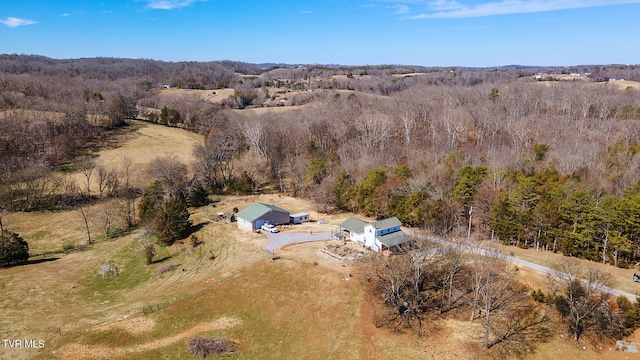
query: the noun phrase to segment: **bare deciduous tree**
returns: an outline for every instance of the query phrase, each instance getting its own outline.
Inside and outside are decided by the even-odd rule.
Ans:
[[[98,178],[98,188],[100,197],[104,196],[104,192],[108,190],[108,194],[112,195],[116,193],[119,183],[119,174],[114,170],[110,170],[105,167],[104,164],[101,163],[95,167]]]
[[[114,201],[110,201],[101,205],[95,210],[93,212],[92,222],[99,227],[106,238],[109,238],[113,236],[113,232],[120,226],[118,222],[120,210],[120,205],[115,199]]]
[[[464,293],[464,292],[458,290],[458,286],[456,284],[461,276],[460,272],[464,262],[462,255],[459,251],[450,247],[446,247],[443,259],[440,264],[441,277],[442,281],[442,292],[440,308],[440,313],[444,313],[457,306]]]
[[[378,114],[369,114],[358,120],[356,126],[360,133],[360,142],[366,151],[370,153],[373,149],[380,150],[385,148],[388,140],[391,138],[391,121],[387,116]]]
[[[435,272],[437,260],[437,252],[433,243],[421,241],[413,251],[408,248],[400,249],[398,253],[389,257],[378,255],[370,258],[368,263],[370,276],[374,276],[378,284],[378,290],[385,302],[392,310],[383,321],[391,325],[397,330],[404,328],[415,328],[419,331],[423,331],[424,322],[429,311],[435,309],[435,299],[430,292],[426,291],[429,280]]]
[[[170,155],[163,158],[157,157],[149,163],[149,174],[155,179],[160,180],[170,197],[175,197],[181,195],[185,191],[187,182],[187,166],[175,157]]]
[[[608,302],[610,298],[608,286],[612,284],[610,274],[592,267],[586,267],[582,265],[575,259],[567,259],[558,265],[556,270],[548,276],[549,287],[554,297],[554,305],[566,323],[575,341],[579,341],[584,336],[600,338],[606,338],[613,337],[619,334],[621,330],[619,317],[612,310]]]
[[[91,178],[97,164],[91,155],[87,155],[82,158],[78,164],[80,171],[85,178],[85,191],[86,189],[85,195],[90,198],[91,194]]]
[[[124,200],[119,203],[122,210],[122,214],[126,224],[127,229],[131,228],[136,223],[136,209],[135,204],[137,193],[132,183],[132,160],[125,156],[121,161],[121,171],[120,171],[123,189],[122,190],[122,199]]]

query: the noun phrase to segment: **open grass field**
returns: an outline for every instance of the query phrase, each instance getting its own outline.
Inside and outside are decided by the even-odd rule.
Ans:
[[[629,88],[632,88],[637,90],[640,89],[640,82],[635,81],[623,80],[617,80],[615,81],[610,81],[606,83],[610,86],[613,85],[621,89],[621,90],[625,90]]]
[[[133,136],[119,146],[99,152],[98,157],[101,160],[108,166],[113,165],[117,165],[126,157],[131,159],[133,167],[139,168],[144,166],[157,157],[162,157],[170,155],[186,163],[191,162],[193,149],[196,144],[202,143],[203,139],[202,136],[186,130],[151,124],[139,121],[133,121],[132,123],[139,128]]]
[[[228,98],[229,96],[234,94],[234,89],[203,90],[181,89],[163,89],[161,90],[154,90],[162,100],[174,100],[178,101],[191,100],[205,100],[214,103],[219,103]]]
[[[214,220],[216,213],[244,207],[255,201],[275,204],[293,212],[308,211],[313,220],[325,220],[327,224],[310,223],[284,231],[330,231],[351,214],[321,214],[312,202],[274,194],[242,197],[224,197],[214,206],[191,209],[197,236],[204,242],[195,247],[187,240],[159,250],[152,265],[145,264],[141,243],[147,239],[142,229],[112,240],[100,239],[81,250],[65,254],[61,252],[65,243],[84,244],[86,237],[79,211],[16,213],[3,217],[4,225],[22,235],[41,261],[26,265],[0,269],[0,339],[45,339],[43,349],[0,349],[0,359],[197,359],[186,352],[186,340],[195,335],[225,336],[238,344],[238,352],[224,357],[231,359],[484,359],[478,326],[465,321],[434,320],[426,337],[410,333],[397,333],[385,328],[376,328],[374,320],[380,301],[365,291],[366,278],[355,264],[342,265],[319,255],[318,250],[328,242],[305,243],[277,250],[278,260],[264,251],[267,236],[238,230],[236,225]],[[120,143],[97,154],[107,164],[116,164],[124,155],[133,159],[136,171],[143,171],[146,163],[156,157],[171,154],[185,161],[190,159],[192,146],[202,140],[199,136],[178,129],[139,123],[136,131]],[[603,348],[600,352],[578,348],[563,339],[556,339],[540,349],[533,359],[633,359],[639,357]],[[500,249],[503,253],[513,251],[517,257],[547,264],[557,261],[551,253],[540,254],[509,247]],[[514,272],[534,288],[543,285],[544,278],[532,271],[520,269]],[[119,276],[103,279],[99,273],[106,261],[118,267]],[[609,266],[607,270],[623,281],[632,270],[619,270]],[[172,264],[176,269],[164,271]]]

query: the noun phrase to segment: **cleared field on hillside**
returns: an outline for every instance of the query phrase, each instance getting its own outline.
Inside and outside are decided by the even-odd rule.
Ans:
[[[203,90],[179,89],[164,89],[160,90],[153,90],[159,96],[161,100],[175,100],[182,101],[191,99],[192,100],[197,100],[208,101],[212,103],[219,103],[227,99],[229,96],[234,94],[234,89]]]
[[[133,138],[128,140],[118,147],[102,151],[98,154],[98,158],[109,166],[118,164],[122,159],[126,157],[130,158],[134,167],[144,166],[157,157],[172,156],[186,163],[190,163],[192,159],[192,152],[194,147],[198,144],[202,143],[203,137],[190,131],[137,121],[133,122],[138,126],[140,126]]]
[[[618,80],[614,81],[611,81],[603,83],[609,86],[613,85],[623,90],[626,90],[627,88],[640,89],[640,82],[625,80]]]

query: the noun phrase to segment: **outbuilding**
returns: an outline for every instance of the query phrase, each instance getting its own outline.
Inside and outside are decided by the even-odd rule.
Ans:
[[[261,228],[265,223],[276,225],[287,224],[290,222],[290,212],[275,205],[266,204],[255,202],[237,213],[236,217],[239,229],[251,231]]]
[[[310,214],[305,212],[301,212],[294,214],[290,215],[290,223],[293,224],[300,224],[311,221],[310,220]]]

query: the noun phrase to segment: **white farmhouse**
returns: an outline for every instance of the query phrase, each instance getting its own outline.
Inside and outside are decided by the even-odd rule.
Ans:
[[[339,225],[345,231],[349,233],[350,240],[377,252],[384,251],[403,244],[410,241],[412,239],[400,230],[401,222],[395,217],[386,219],[371,223],[351,216]]]

